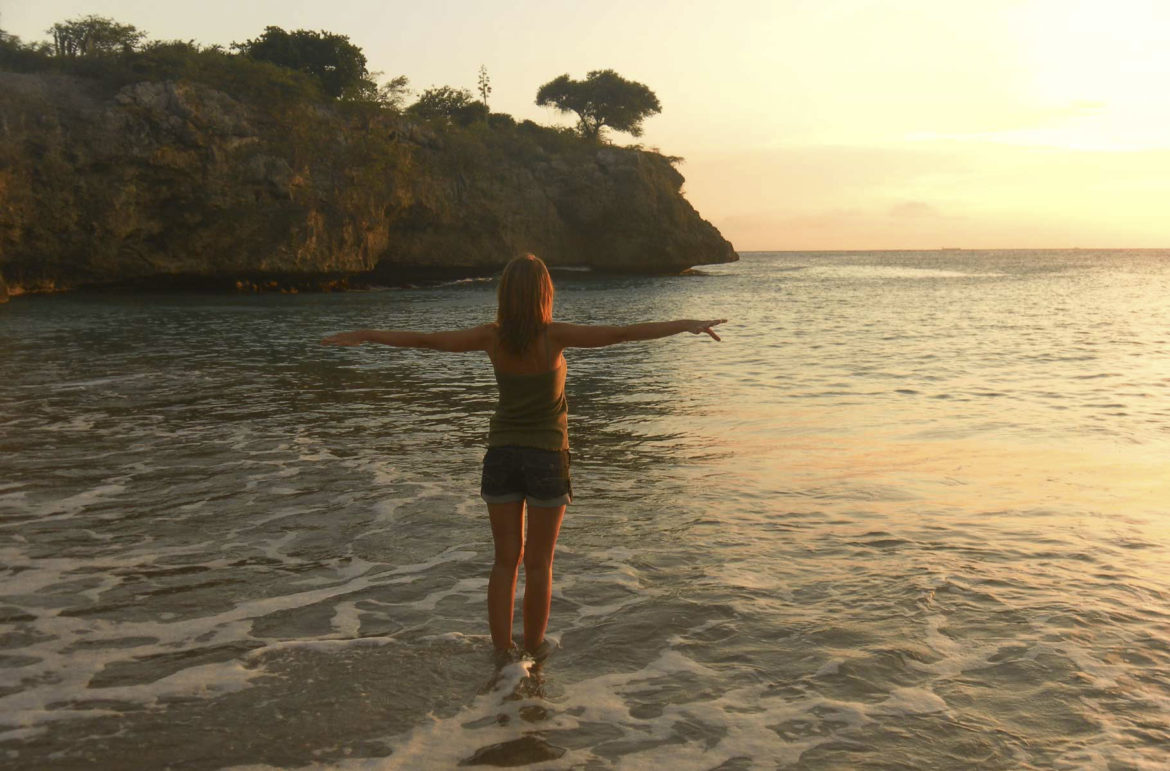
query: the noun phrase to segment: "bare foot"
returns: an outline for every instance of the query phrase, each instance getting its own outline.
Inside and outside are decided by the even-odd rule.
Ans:
[[[553,653],[557,646],[556,644],[545,638],[536,646],[535,650],[526,650],[526,653],[532,657],[537,662],[542,662],[548,658]]]

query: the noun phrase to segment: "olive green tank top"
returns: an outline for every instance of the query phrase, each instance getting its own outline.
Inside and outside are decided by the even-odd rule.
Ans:
[[[568,450],[567,405],[564,389],[567,366],[562,358],[557,366],[546,372],[523,374],[512,374],[494,370],[499,389],[499,400],[495,414],[491,417],[488,443],[489,447],[504,446],[519,446],[550,450]]]

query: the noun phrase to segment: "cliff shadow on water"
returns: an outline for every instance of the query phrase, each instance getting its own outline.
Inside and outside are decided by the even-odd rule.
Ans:
[[[670,159],[654,152],[588,142],[568,132],[496,115],[470,126],[445,126],[365,105],[297,99],[254,99],[190,80],[170,79],[118,83],[57,72],[0,72],[0,295],[109,285],[181,288],[324,288],[492,273],[516,253],[537,252],[552,266],[587,266],[599,271],[675,274],[695,265],[735,261],[734,247],[682,197],[683,178]]]

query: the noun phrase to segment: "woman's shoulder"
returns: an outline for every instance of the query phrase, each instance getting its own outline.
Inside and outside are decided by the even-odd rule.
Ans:
[[[567,335],[571,335],[573,331],[580,326],[564,322],[552,321],[546,326],[545,330],[549,338],[557,343]]]
[[[487,344],[494,342],[498,337],[499,324],[493,321],[488,322],[472,327],[466,329],[465,332],[473,336]]]
[[[485,340],[485,350],[492,356],[499,342],[500,324],[496,321],[489,321],[475,328]]]

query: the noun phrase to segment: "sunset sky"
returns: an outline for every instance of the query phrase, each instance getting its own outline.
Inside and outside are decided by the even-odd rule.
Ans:
[[[654,89],[664,111],[646,122],[642,143],[682,157],[688,199],[741,250],[1086,247],[1170,247],[1170,1],[1153,0],[667,0],[376,2],[365,0],[170,3],[153,0],[0,0],[0,27],[27,40],[40,40],[52,22],[94,13],[136,25],[154,39],[186,39],[225,44],[257,36],[266,25],[325,30],[350,36],[385,79],[406,74],[415,90],[440,84],[475,89],[478,68],[486,65],[492,84],[491,109],[546,123],[572,122],[532,103],[538,86],[564,72],[580,79],[591,69],[611,68]]]

